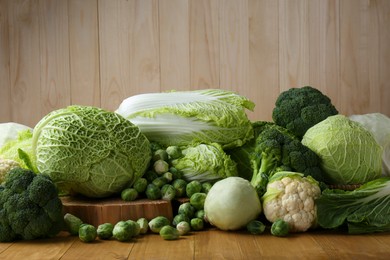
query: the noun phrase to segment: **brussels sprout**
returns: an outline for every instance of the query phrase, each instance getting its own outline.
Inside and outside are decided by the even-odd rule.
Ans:
[[[206,218],[205,217],[205,213],[204,209],[200,209],[202,210],[197,210],[194,215],[194,217],[202,219]]]
[[[186,190],[187,182],[183,179],[175,179],[172,183],[172,184],[176,191],[176,198],[180,198],[185,196],[186,194]]]
[[[190,204],[197,210],[203,209],[204,208],[204,204],[206,197],[206,193],[196,192],[198,193],[194,193],[190,198]]]
[[[169,172],[165,172],[162,176],[163,177],[167,180],[168,183],[172,181],[173,179],[173,174],[172,173],[168,171]]]
[[[140,234],[145,234],[147,233],[149,228],[147,219],[145,218],[141,218],[137,220],[138,225],[139,223],[140,229]]]
[[[189,182],[186,187],[186,194],[189,199],[194,193],[196,193],[201,192],[202,186],[202,184],[198,181],[194,180],[190,182]]]
[[[253,220],[249,222],[246,227],[248,231],[252,234],[256,234],[255,235],[263,233],[265,229],[265,225],[260,221],[256,220]]]
[[[103,239],[101,240],[106,240],[111,238],[113,234],[113,230],[114,226],[112,223],[102,223],[104,224],[100,224],[97,228],[97,234],[98,238]]]
[[[159,232],[160,236],[165,240],[174,240],[178,239],[180,235],[179,236],[179,231],[175,228],[169,225],[165,225],[167,226],[162,227]]]
[[[81,219],[70,213],[66,213],[64,216],[65,226],[66,224],[67,229],[71,235],[78,235],[80,226],[84,223],[83,222]]]
[[[203,219],[197,218],[192,218],[190,221],[190,225],[192,230],[198,231],[203,229],[204,227],[204,223]]]
[[[130,240],[133,236],[134,230],[131,224],[125,221],[120,221],[116,223],[113,229],[113,237],[117,240],[122,242]]]
[[[180,222],[184,221],[186,222],[190,222],[190,218],[185,214],[178,214],[174,216],[172,223],[173,226],[175,226]]]
[[[159,160],[166,161],[168,160],[168,153],[163,149],[159,149],[155,151],[154,151],[152,159],[154,162]]]
[[[133,185],[133,187],[138,193],[142,193],[145,192],[148,182],[146,178],[140,178],[138,179],[137,179]]]
[[[158,187],[152,183],[149,183],[147,187],[145,193],[147,198],[151,200],[156,200],[161,198],[162,196],[160,188]]]
[[[184,178],[183,177],[183,173],[175,168],[176,167],[170,167],[169,170],[169,172],[173,173],[172,174],[173,180],[180,179]]]
[[[149,224],[149,229],[154,233],[159,233],[162,227],[169,225],[170,225],[170,221],[164,216],[158,216],[149,221],[148,226]]]
[[[212,186],[213,185],[209,182],[204,182],[203,184],[202,182],[202,187],[201,191],[202,193],[206,193],[207,194],[211,188]]]
[[[164,200],[168,200],[170,201],[175,198],[176,192],[175,188],[170,184],[165,184],[161,189],[162,199]]]
[[[189,222],[183,221],[179,222],[176,226],[176,228],[179,232],[179,235],[184,235],[188,234],[191,230],[191,228]]]
[[[182,156],[182,152],[180,148],[177,146],[169,146],[166,148],[166,152],[168,155],[169,159],[176,159],[181,157]]]
[[[129,224],[130,224],[131,232],[133,237],[136,236],[138,236],[140,233],[140,226],[136,221],[130,220],[125,221]]]
[[[275,236],[287,236],[289,233],[289,224],[285,221],[281,219],[277,219],[271,226],[271,234]]]
[[[121,193],[121,199],[125,201],[133,201],[138,197],[138,193],[136,189],[132,188],[128,188],[124,189]]]
[[[152,185],[153,184],[159,188],[159,189],[163,188],[161,187],[168,183],[168,181],[165,177],[161,176],[158,177],[152,181]]]
[[[82,224],[79,229],[78,233],[79,235],[79,239],[83,242],[89,243],[95,240],[97,236],[97,232],[96,228],[92,225],[88,224]]]
[[[195,213],[195,208],[189,203],[191,202],[186,202],[184,203],[183,203],[179,206],[178,210],[178,214],[184,214],[190,218],[192,218],[193,217]]]
[[[159,175],[161,175],[169,170],[169,166],[168,162],[167,162],[163,160],[158,160],[154,162],[153,167],[154,171]]]

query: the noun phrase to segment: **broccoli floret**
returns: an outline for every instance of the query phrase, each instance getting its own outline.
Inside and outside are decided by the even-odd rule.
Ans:
[[[318,181],[322,181],[322,172],[320,168],[320,159],[315,153],[305,146],[291,133],[286,129],[275,124],[269,123],[257,137],[254,152],[251,157],[251,164],[253,172],[251,183],[255,188],[259,196],[262,196],[266,190],[266,186],[269,178],[270,178],[277,172],[287,170],[299,172],[305,175],[305,176],[310,175]]]
[[[311,127],[330,116],[338,114],[337,109],[332,104],[330,98],[317,89],[310,86],[306,86],[301,88],[291,88],[281,93],[276,100],[272,115],[273,120],[276,124],[286,128],[299,138],[302,138],[306,131]]]
[[[53,236],[57,234],[62,228],[64,223],[62,209],[62,202],[58,196],[58,192],[55,185],[47,175],[37,174],[29,170],[20,168],[15,168],[8,173],[4,187],[0,192],[0,232],[0,242],[7,242],[19,239],[28,240]],[[7,236],[2,232],[8,231]]]

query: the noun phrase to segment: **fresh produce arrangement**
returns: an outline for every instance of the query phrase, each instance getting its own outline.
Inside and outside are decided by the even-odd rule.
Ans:
[[[95,107],[75,105],[53,111],[44,116],[33,129],[16,123],[0,123],[0,242],[37,239],[56,236],[61,231],[79,237],[80,241],[90,243],[98,239],[126,242],[147,234],[158,234],[164,240],[172,240],[213,227],[224,231],[243,232],[253,235],[261,235],[266,232],[279,237],[285,237],[292,233],[306,232],[316,229],[328,229],[355,234],[390,231],[390,119],[385,115],[378,113],[348,116],[340,114],[329,98],[316,88],[306,86],[299,88],[292,88],[281,93],[275,102],[271,121],[249,120],[245,110],[253,110],[255,103],[247,98],[230,91],[219,89],[140,94],[125,99],[114,112]],[[117,198],[128,204],[141,199],[151,201],[164,200],[176,205],[171,219],[161,215],[151,218],[123,219],[115,223],[106,222],[95,226],[85,222],[80,216],[63,211],[62,196],[81,197],[95,199]]]

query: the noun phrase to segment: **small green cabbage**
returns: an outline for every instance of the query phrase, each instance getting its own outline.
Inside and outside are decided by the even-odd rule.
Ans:
[[[361,184],[377,178],[381,175],[382,165],[382,149],[372,134],[358,123],[351,120],[347,117],[343,115],[333,115],[310,128],[303,137],[302,143],[308,147],[318,155],[321,159],[321,166],[324,173],[325,181],[330,184]]]
[[[52,112],[41,119],[35,127],[33,133],[33,147],[36,153],[38,170],[42,173],[48,174],[61,190],[84,195],[88,197],[105,197],[119,193],[126,187],[130,187],[136,180],[142,176],[148,167],[151,157],[151,150],[149,140],[140,132],[139,128],[118,114],[95,107],[81,106],[70,106]]]

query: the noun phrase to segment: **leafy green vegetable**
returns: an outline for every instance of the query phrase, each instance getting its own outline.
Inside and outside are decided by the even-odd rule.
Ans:
[[[289,223],[283,220],[283,219],[279,219],[272,223],[271,228],[271,234],[275,236],[282,237],[287,236],[289,233]]]
[[[299,138],[302,138],[306,131],[311,127],[330,116],[338,114],[337,109],[332,104],[330,98],[317,89],[310,86],[305,86],[301,88],[291,88],[281,93],[275,103],[275,107],[273,110],[272,116],[273,120],[276,124],[286,128]]]
[[[165,240],[175,240],[179,238],[180,234],[178,230],[176,228],[169,225],[165,225],[167,226],[162,227],[159,232],[160,236]]]
[[[255,104],[248,99],[233,92],[219,89],[204,89],[206,90],[184,91],[176,91],[160,93],[149,93],[131,96],[122,102],[116,112],[129,120],[136,125],[140,127],[142,133],[146,135],[148,139],[166,146],[187,146],[196,143],[219,143],[225,148],[230,148],[240,146],[253,137],[253,130],[250,122],[245,112],[245,109],[253,110]]]
[[[87,224],[82,224],[79,229],[79,232],[78,232],[80,240],[83,242],[88,243],[95,241],[95,240],[97,237],[97,229],[93,225]]]
[[[382,176],[390,176],[390,118],[383,114],[379,113],[368,113],[370,114],[355,115],[349,116],[350,119],[359,123],[365,128],[370,131],[373,135],[375,139],[382,148],[383,149],[382,160]]]
[[[114,225],[111,223],[104,223],[99,225],[98,224],[97,231],[97,237],[103,240],[105,240],[110,239],[113,235],[113,231]]]
[[[66,213],[64,216],[64,221],[68,232],[72,235],[78,235],[79,229],[83,222],[80,218],[70,213]]]
[[[72,193],[79,193],[88,197],[106,197],[120,192],[126,187],[130,186],[143,175],[149,164],[151,157],[151,151],[150,144],[146,137],[140,132],[139,128],[118,114],[94,107],[80,106],[71,106],[51,112],[41,119],[34,129],[33,136],[33,146],[36,152],[38,170],[50,176],[60,189]]]
[[[6,123],[0,123],[0,148],[8,142],[12,140],[18,139],[18,136],[19,132],[29,130],[27,131],[32,132],[32,128],[29,127],[25,125],[13,122],[8,122]]]
[[[318,223],[321,227],[330,229],[340,227],[347,224],[349,234],[355,234],[377,232],[390,232],[390,177],[382,177],[368,182],[353,191],[347,191],[336,189],[327,189],[323,191],[321,196],[316,200],[318,216]]]
[[[9,139],[0,149],[0,158],[9,159],[16,161],[23,168],[31,170],[35,172],[39,172],[36,165],[36,157],[33,149],[32,142],[33,138],[33,133],[31,129],[24,129],[26,130],[21,130],[17,132],[17,137],[14,139]]]
[[[261,234],[264,232],[266,227],[261,221],[257,220],[251,220],[246,226],[247,231],[251,233],[252,234],[256,235]]]
[[[187,181],[196,180],[202,182],[211,181],[211,182],[231,176],[235,176],[238,174],[236,164],[224,151],[218,143],[213,143],[211,144],[199,144],[194,146],[190,146],[182,150],[183,156],[177,159],[172,160],[171,163],[177,170],[183,173],[183,178]]]
[[[371,133],[356,122],[343,115],[335,115],[327,118],[309,129],[303,137],[302,143],[315,152],[321,159],[321,166],[325,180],[329,184],[361,184],[380,177],[382,168],[382,149],[376,141]]]

